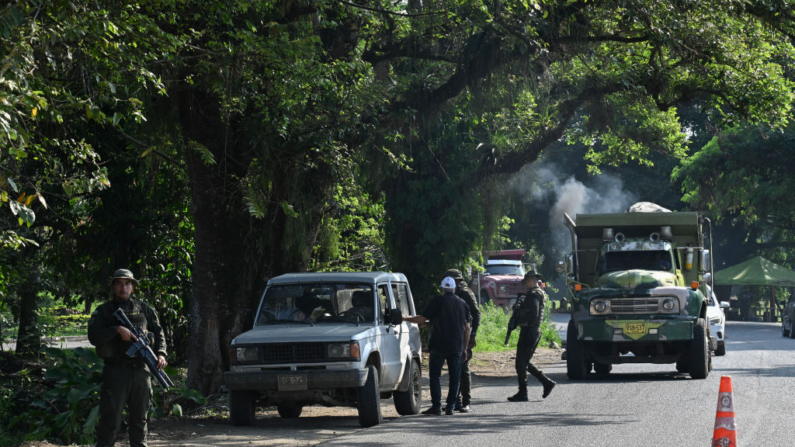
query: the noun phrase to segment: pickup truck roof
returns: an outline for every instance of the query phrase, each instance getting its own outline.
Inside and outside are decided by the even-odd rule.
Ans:
[[[325,273],[290,273],[278,276],[273,278],[268,281],[268,285],[306,283],[314,283],[327,282],[331,283],[346,282],[352,282],[374,284],[387,281],[403,282],[407,282],[405,275],[401,273],[377,272],[327,272]]]

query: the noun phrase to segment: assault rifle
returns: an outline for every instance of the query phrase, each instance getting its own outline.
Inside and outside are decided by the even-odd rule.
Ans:
[[[157,368],[158,359],[150,346],[149,339],[142,329],[134,326],[130,321],[122,309],[117,309],[114,313],[115,318],[120,321],[122,325],[133,333],[138,340],[132,342],[132,346],[125,352],[130,358],[141,357],[164,390],[168,390],[170,387],[174,387],[174,383],[170,379],[167,374]]]
[[[526,297],[526,294],[519,294],[518,297],[517,302],[514,304],[512,314],[509,320],[507,328],[507,332],[506,337],[504,343],[505,346],[508,346],[510,337],[512,333],[518,326],[518,318],[516,310],[520,304],[520,300],[524,297]]]

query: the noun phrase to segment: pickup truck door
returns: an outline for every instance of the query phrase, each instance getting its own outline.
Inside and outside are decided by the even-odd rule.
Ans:
[[[391,296],[391,291],[388,284],[379,284],[377,287],[380,310],[379,317],[378,335],[381,358],[381,374],[379,386],[382,391],[389,391],[393,390],[397,383],[402,372],[401,368],[402,364],[400,341],[400,326],[395,326],[385,322],[388,318],[391,309],[395,308],[394,301]]]
[[[397,336],[400,349],[400,359],[409,361],[412,357],[411,352],[413,347],[416,348],[411,341],[415,339],[419,340],[419,328],[415,325],[404,321],[400,325],[395,327],[395,335]],[[400,309],[403,316],[408,316],[412,315],[408,287],[407,283],[391,283],[392,295],[395,301],[396,308]],[[402,380],[402,375],[406,372],[405,363],[401,367],[399,380]],[[418,337],[412,337],[412,332],[416,332]]]

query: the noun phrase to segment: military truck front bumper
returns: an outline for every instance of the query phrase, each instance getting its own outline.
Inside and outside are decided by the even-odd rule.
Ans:
[[[631,318],[629,319],[583,319],[576,322],[580,340],[587,342],[591,341],[598,342],[668,342],[687,341],[692,339],[696,319],[643,319]]]
[[[241,372],[229,371],[224,374],[224,382],[228,389],[232,390],[287,391],[319,390],[328,390],[340,388],[352,388],[364,386],[368,375],[367,370],[347,369],[345,370],[299,370],[295,371],[277,370],[249,371]]]

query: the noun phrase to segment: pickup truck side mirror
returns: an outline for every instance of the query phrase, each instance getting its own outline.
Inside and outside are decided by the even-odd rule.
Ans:
[[[394,325],[399,325],[403,322],[402,313],[400,309],[391,309],[388,315],[387,321],[385,321],[389,324]]]

